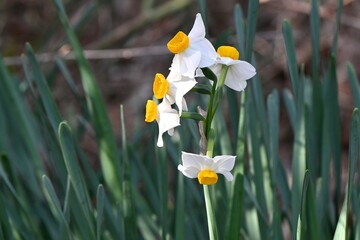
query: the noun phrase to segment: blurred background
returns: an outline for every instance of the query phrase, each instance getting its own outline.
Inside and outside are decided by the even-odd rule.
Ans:
[[[119,105],[124,104],[127,125],[130,136],[133,129],[138,129],[144,126],[144,108],[146,100],[152,97],[152,84],[155,73],[160,72],[166,75],[172,59],[166,48],[166,43],[179,30],[190,32],[195,15],[200,10],[199,1],[183,0],[126,0],[76,1],[64,0],[64,4],[70,19],[87,54],[106,102],[107,109],[114,127],[115,135],[119,137]],[[64,58],[74,78],[77,90],[82,94],[81,83],[75,62],[69,53],[71,50],[52,1],[48,0],[2,0],[0,4],[0,52],[6,63],[14,73],[22,74],[20,57],[24,50],[25,42],[29,42],[34,49],[51,84],[54,94],[64,118],[77,112],[79,108],[78,104],[61,74],[55,74],[58,70],[54,63],[56,57]],[[292,25],[296,46],[298,62],[304,64],[306,74],[311,74],[311,59],[312,53],[310,33],[310,1],[298,0],[261,0],[254,46],[256,55],[257,71],[261,78],[265,96],[274,88],[281,89],[290,86],[283,40],[281,30],[283,20],[288,19]],[[351,61],[359,76],[360,72],[360,1],[344,0],[337,54],[337,70],[344,151],[347,150],[350,118],[353,105],[347,78],[346,63]],[[246,17],[247,1],[224,0],[207,0],[205,20],[209,38],[215,45],[235,43],[235,29],[233,14],[235,4],[240,3]],[[321,23],[321,56],[329,59],[335,27],[337,0],[323,0],[320,7]],[[290,152],[287,143],[292,145],[292,137],[286,114],[282,113],[281,133],[283,159],[290,160]],[[83,145],[89,154],[97,155],[96,144],[90,134],[84,136]],[[326,69],[328,66],[320,61],[321,68]]]

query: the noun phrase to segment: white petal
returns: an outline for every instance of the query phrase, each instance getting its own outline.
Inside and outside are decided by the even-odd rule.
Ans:
[[[188,35],[188,38],[189,36],[191,42],[190,43],[193,41],[197,41],[205,37],[206,32],[205,31],[205,27],[200,13],[199,12],[196,16],[196,18],[193,26],[191,30]]]
[[[197,68],[195,73],[195,77],[205,77],[205,76],[200,68]]]
[[[174,109],[172,109],[170,103],[164,98],[162,102],[158,106],[158,116],[157,120],[159,128],[159,134],[157,144],[158,148],[163,146],[163,141],[162,137],[163,133],[172,129],[180,125],[180,118],[178,112]]]
[[[219,80],[220,74],[221,76],[222,64],[216,64],[214,65],[209,67],[210,69],[217,77]]]
[[[230,66],[225,80],[225,85],[237,91],[243,91],[246,86],[246,80],[247,80],[253,77],[256,73],[256,71],[254,67],[250,64],[244,61],[241,61],[238,63]]]
[[[173,84],[176,86],[175,99],[176,105],[178,106],[179,112],[180,117],[181,115],[183,107],[182,105],[184,95],[190,91],[197,83],[195,79],[191,80],[185,80],[172,83]]]
[[[229,171],[224,171],[226,172],[217,172],[219,173],[223,175],[225,176],[223,177],[225,177],[227,181],[232,181],[234,177],[233,176]]]
[[[200,51],[201,53],[201,60],[199,64],[199,68],[208,67],[212,65],[216,62],[218,55],[215,50],[213,46],[210,42],[210,41],[205,38],[203,39],[192,44],[191,44],[189,48],[194,50],[196,51]]]
[[[233,168],[235,164],[235,162],[236,156],[224,155],[220,155],[222,156],[216,156],[214,159],[215,164],[214,165],[215,169],[213,170],[217,172],[224,171],[231,171]]]
[[[217,62],[228,66],[236,64],[242,61],[238,60],[235,60],[228,57],[219,57]]]
[[[194,167],[190,167],[186,168],[184,166],[180,165],[178,165],[178,170],[182,172],[186,177],[193,178],[197,178],[198,174],[200,170]]]
[[[192,167],[199,169],[199,171],[204,168],[201,167],[204,165],[204,164],[206,156],[204,156],[197,154],[190,153],[184,152],[182,152],[182,161],[183,165],[185,168]]]
[[[194,78],[195,72],[198,67],[201,60],[201,54],[199,51],[195,51],[190,48],[179,54],[177,54],[181,56],[180,61],[180,71],[182,75],[190,78]]]
[[[184,111],[188,111],[187,103],[186,102],[185,98],[183,98],[182,101],[182,108]]]

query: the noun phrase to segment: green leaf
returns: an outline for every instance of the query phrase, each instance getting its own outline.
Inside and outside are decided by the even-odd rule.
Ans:
[[[283,22],[282,29],[285,45],[285,47],[287,59],[291,83],[294,93],[295,102],[298,107],[299,84],[299,80],[297,66],[296,53],[295,49],[295,45],[292,33],[292,29],[289,22],[286,20]]]
[[[102,185],[100,184],[98,187],[97,191],[96,200],[97,200],[96,203],[97,214],[96,219],[96,239],[99,240],[101,239],[101,228],[103,220],[104,206],[105,202],[104,189]]]
[[[246,61],[250,62],[252,57],[253,45],[255,36],[257,19],[258,12],[259,6],[259,0],[251,0],[253,1],[249,1],[248,9],[247,24],[248,22],[246,29],[247,29],[246,36],[245,58]]]
[[[61,117],[54,99],[52,94],[47,83],[39,65],[36,59],[30,44],[27,43],[25,47],[26,47],[26,53],[32,68],[33,76],[34,74],[34,79],[37,85],[41,98],[41,100],[45,109],[53,130],[55,134],[57,134],[58,126],[61,121]]]
[[[127,145],[126,130],[124,115],[123,104],[120,107],[120,117],[122,136],[123,165],[124,172],[123,177],[124,175],[122,190],[123,188],[123,207],[122,209],[123,213],[124,221],[125,239],[137,239],[136,222],[136,218],[133,205],[133,193],[131,181],[131,166],[129,161],[129,157]]]
[[[293,96],[290,91],[291,90],[285,89],[283,92],[283,96],[285,105],[288,115],[290,121],[290,125],[291,125],[293,130],[295,130],[296,126],[296,119],[297,117],[295,104]]]
[[[105,105],[89,63],[84,56],[81,46],[71,26],[66,14],[61,0],[54,0],[59,17],[64,27],[78,63],[89,111],[99,146],[100,157],[103,175],[107,184],[112,190],[111,192],[117,201],[121,202],[121,182],[119,158],[112,127],[106,109]]]
[[[201,115],[199,113],[193,112],[182,112],[182,115],[179,117],[186,119],[191,119],[197,121],[205,121],[205,118]]]
[[[297,116],[295,132],[294,141],[292,160],[292,175],[293,179],[292,184],[291,200],[292,212],[292,224],[293,236],[295,237],[297,225],[297,222],[300,211],[301,203],[301,196],[303,180],[305,174],[306,164],[306,144],[305,129],[305,125],[304,114]]]
[[[340,30],[341,22],[341,18],[343,6],[343,0],[338,0],[336,16],[336,29],[334,33],[333,39],[333,43],[331,51],[334,56],[336,53],[337,45],[338,41],[338,37]]]
[[[240,239],[241,219],[243,208],[238,204],[242,202],[243,192],[243,187],[244,185],[243,180],[243,176],[240,176],[240,173],[237,173],[234,177],[234,182],[232,186],[232,193],[228,210],[226,225],[226,239],[232,240],[236,240]]]
[[[63,213],[61,208],[60,201],[57,196],[55,192],[55,190],[51,182],[48,177],[45,174],[42,179],[43,183],[44,190],[46,194],[47,200],[53,213],[56,217],[60,224],[59,229],[59,231],[62,236],[62,238],[70,239],[71,237],[69,227],[66,219]],[[63,233],[64,234],[66,235],[64,237]]]
[[[354,104],[359,110],[360,108],[360,93],[359,89],[360,89],[358,77],[357,78],[356,72],[353,65],[350,63],[348,63],[347,66],[348,78],[351,88]]]
[[[237,49],[239,49],[241,54],[240,55],[241,60],[243,58],[242,54],[244,53],[245,45],[245,31],[244,29],[245,23],[241,6],[238,2],[235,6],[234,11],[234,16],[236,33],[236,37],[237,41],[236,40],[237,45]]]
[[[325,100],[327,104],[325,106],[325,117],[329,122],[328,129],[330,140],[331,146],[331,150],[334,163],[335,191],[335,206],[339,206],[339,199],[341,191],[341,177],[342,173],[341,156],[341,135],[340,114],[338,98],[338,92],[336,72],[336,64],[334,54],[331,58],[330,69],[330,73],[328,78],[325,82]]]
[[[85,219],[82,220],[85,221],[89,234],[95,238],[93,223],[93,217],[91,211],[91,206],[90,201],[87,190],[86,184],[83,178],[83,175],[81,171],[78,163],[76,153],[74,147],[73,139],[70,128],[66,122],[61,122],[59,126],[59,139],[66,167],[70,177],[71,184],[75,193],[76,198],[80,205],[80,210],[84,213]]]
[[[343,240],[347,239],[347,231],[349,215],[350,203],[350,198],[352,193],[353,183],[355,173],[356,165],[359,160],[360,156],[360,149],[359,151],[360,143],[359,135],[360,131],[360,126],[359,111],[356,107],[352,114],[351,124],[350,129],[350,143],[349,152],[348,173],[349,171],[347,182],[347,187],[345,199],[336,228],[334,240]]]
[[[178,174],[177,181],[176,199],[175,216],[175,239],[181,240],[185,239],[184,234],[185,236],[185,229],[184,225],[185,219],[185,206],[184,185],[184,177],[182,174]]]

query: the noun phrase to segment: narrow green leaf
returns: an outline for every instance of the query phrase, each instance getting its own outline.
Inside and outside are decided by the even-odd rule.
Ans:
[[[98,187],[97,191],[96,200],[96,207],[97,211],[96,222],[96,239],[99,240],[101,239],[101,228],[103,221],[103,214],[104,210],[105,198],[104,189],[102,185],[100,184]]]
[[[351,88],[352,95],[354,103],[355,106],[360,109],[360,93],[359,89],[360,89],[358,77],[357,78],[356,72],[353,65],[350,63],[348,63],[347,66],[348,78]]]
[[[194,112],[182,112],[182,115],[179,117],[186,119],[191,119],[197,121],[203,121],[206,119],[203,116],[198,113]]]
[[[246,36],[245,59],[246,61],[250,62],[252,57],[253,45],[255,36],[257,19],[258,12],[259,6],[259,0],[251,0],[253,1],[249,1],[248,9],[247,24],[246,31],[247,29]]]
[[[61,122],[59,126],[59,139],[66,167],[69,174],[72,185],[81,209],[84,213],[86,219],[84,219],[87,224],[89,232],[92,236],[95,236],[93,229],[93,222],[91,210],[91,206],[88,194],[86,185],[79,165],[76,159],[77,159],[76,153],[74,147],[73,139],[70,128],[66,122]]]
[[[338,98],[338,90],[336,72],[336,64],[334,54],[331,58],[329,79],[328,77],[325,87],[325,97],[326,101],[325,112],[325,117],[329,122],[329,130],[328,128],[330,138],[332,155],[334,163],[335,191],[335,206],[339,206],[339,199],[341,191],[341,177],[342,173],[341,156],[341,136],[340,114]]]
[[[44,190],[46,194],[47,200],[53,213],[56,217],[60,224],[59,229],[59,231],[63,238],[70,239],[70,232],[68,224],[64,215],[61,208],[60,201],[57,196],[55,192],[55,190],[51,182],[48,177],[45,174],[42,179]],[[64,237],[63,233],[64,234],[66,235]]]
[[[185,221],[185,206],[184,185],[184,177],[183,175],[179,173],[177,179],[177,189],[176,193],[177,193],[176,197],[175,218],[175,239],[180,240],[186,239],[185,238],[185,229],[184,225]]]
[[[3,195],[0,191],[0,209],[1,207],[2,211],[0,211],[0,235],[1,239],[6,239],[10,240],[14,239],[13,232],[13,230],[10,224],[10,221],[11,219],[7,212],[7,207],[5,204],[5,199],[3,199]]]
[[[239,202],[243,201],[242,200],[243,190],[243,185],[244,185],[242,175],[241,177],[239,172],[234,177],[234,181],[232,189],[233,189],[232,193],[228,210],[226,225],[226,235],[225,239],[233,240],[237,240],[240,239],[241,220],[242,212],[243,211],[241,207],[239,207]]]
[[[271,230],[273,239],[281,239],[283,238],[282,234],[280,218],[281,214],[278,201],[276,197],[277,193],[277,185],[276,187],[278,177],[277,173],[278,165],[282,163],[280,163],[278,154],[279,150],[279,94],[277,90],[273,90],[271,94],[269,95],[267,100],[267,104],[269,119],[269,165],[271,177],[271,186],[273,198],[272,206],[273,210],[272,215],[272,225]]]
[[[291,200],[292,212],[292,223],[293,237],[297,236],[296,235],[298,222],[297,222],[300,211],[301,203],[301,196],[303,180],[305,174],[306,164],[306,151],[305,124],[304,115],[299,115],[296,124],[293,149],[292,164],[292,175],[293,179],[292,184]]]
[[[336,27],[333,38],[333,43],[331,52],[335,55],[336,53],[337,45],[338,41],[338,37],[340,30],[341,22],[341,18],[343,6],[343,0],[338,0],[336,16]]]
[[[353,185],[353,181],[357,162],[359,161],[360,151],[359,152],[360,142],[359,136],[360,130],[360,126],[359,111],[356,107],[352,113],[352,117],[350,129],[350,143],[349,152],[348,173],[349,171],[347,182],[347,189],[345,199],[336,228],[335,234],[334,236],[334,240],[346,240],[347,238],[348,217],[350,206],[350,199],[352,191]]]
[[[127,146],[126,129],[124,115],[123,105],[120,106],[120,118],[122,135],[122,140],[123,162],[124,175],[122,190],[123,188],[123,209],[122,207],[124,220],[125,239],[137,239],[136,228],[136,220],[133,204],[134,199],[133,198],[133,193],[131,179],[131,166],[129,160],[128,150]]]
[[[264,162],[261,153],[261,147],[259,139],[259,123],[254,119],[257,119],[256,111],[250,110],[246,111],[249,130],[249,142],[250,140],[249,148],[249,152],[253,166],[254,179],[256,198],[259,204],[260,208],[263,213],[267,213],[268,210],[266,201],[267,199],[265,193],[265,189],[264,170],[268,166],[264,166]],[[266,236],[267,229],[267,225],[265,221],[261,218],[259,218],[259,224],[261,237],[263,240]],[[248,98],[246,103],[249,110],[254,103],[254,98],[253,93],[249,92]]]
[[[289,22],[286,20],[283,22],[282,29],[284,39],[286,54],[290,77],[291,82],[294,93],[295,102],[298,107],[299,84],[299,81],[297,66],[296,54],[295,45],[292,33],[292,29]]]
[[[237,45],[237,49],[239,49],[241,54],[240,53],[240,58],[243,59],[243,55],[245,47],[245,31],[244,29],[245,23],[241,6],[238,2],[235,6],[234,11],[234,16],[236,33],[236,37],[237,41],[236,40]]]
[[[47,83],[39,65],[36,59],[30,44],[27,43],[25,47],[26,47],[26,53],[32,68],[33,75],[39,91],[43,105],[47,113],[47,117],[48,117],[52,127],[55,134],[57,134],[57,132],[58,126],[62,119],[58,110],[57,106],[55,102],[52,94]]]
[[[312,48],[312,72],[313,80],[315,81],[319,81],[319,66],[320,58],[319,60],[320,48],[320,41],[321,37],[320,32],[320,26],[319,5],[319,0],[312,0],[311,3],[310,22],[311,28]]]
[[[103,175],[107,184],[112,190],[111,192],[117,201],[121,202],[121,180],[120,171],[119,156],[110,120],[106,111],[105,105],[89,63],[84,56],[81,46],[71,26],[66,14],[61,0],[54,0],[59,17],[64,27],[78,63],[87,103],[91,118],[96,134],[99,146],[100,157]]]
[[[285,89],[283,92],[283,96],[285,105],[288,115],[290,121],[290,125],[291,125],[293,130],[297,129],[296,128],[296,119],[297,117],[295,104],[293,96],[290,91],[291,90]]]

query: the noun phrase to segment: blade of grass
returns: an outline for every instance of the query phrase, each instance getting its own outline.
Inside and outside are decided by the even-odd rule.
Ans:
[[[297,222],[300,210],[301,204],[301,196],[303,180],[305,172],[306,166],[306,151],[305,147],[306,145],[304,115],[298,117],[296,124],[294,140],[293,152],[292,161],[292,174],[293,178],[291,195],[292,223],[292,227],[293,237],[295,237],[297,225]]]
[[[331,50],[332,54],[336,55],[337,44],[338,42],[338,37],[340,30],[341,22],[341,18],[343,6],[343,0],[338,0],[336,16],[336,23],[335,30],[333,38],[333,43],[332,48]]]
[[[97,211],[96,222],[96,239],[99,240],[101,239],[101,228],[103,220],[104,207],[105,203],[104,189],[102,185],[100,184],[98,187],[96,198],[96,207]]]
[[[119,156],[113,133],[112,126],[106,111],[105,105],[89,63],[84,56],[81,46],[70,24],[61,0],[54,0],[59,17],[64,27],[78,63],[89,111],[98,142],[99,146],[100,157],[103,175],[106,182],[112,190],[111,192],[117,201],[121,202],[121,182]]]
[[[69,227],[61,208],[60,201],[57,196],[55,192],[55,190],[51,182],[48,177],[45,174],[42,179],[44,190],[46,194],[47,200],[53,213],[56,217],[59,222],[59,232],[62,236],[60,237],[63,238],[70,239],[71,237]]]
[[[325,107],[325,117],[329,122],[329,130],[330,136],[331,148],[334,164],[335,190],[335,206],[336,210],[339,205],[339,199],[341,191],[341,177],[342,173],[341,156],[341,139],[340,120],[339,118],[340,114],[339,110],[338,93],[337,81],[336,72],[336,64],[334,55],[331,56],[330,71],[329,77],[326,82],[325,89],[326,93],[325,94],[326,101],[327,103]]]
[[[55,102],[52,94],[47,83],[38,63],[36,59],[32,49],[29,43],[28,42],[25,46],[26,50],[26,53],[32,68],[33,75],[39,91],[43,105],[47,113],[47,117],[48,117],[54,132],[57,136],[57,132],[58,126],[62,119],[58,110],[57,106]]]
[[[360,151],[359,153],[360,141],[359,137],[360,130],[360,126],[359,111],[356,107],[352,114],[351,124],[350,129],[350,145],[349,150],[348,173],[349,171],[347,182],[347,187],[346,194],[344,202],[336,228],[335,234],[334,236],[334,240],[347,239],[347,232],[350,204],[350,199],[353,187],[353,181],[356,167],[356,163],[359,161]]]
[[[297,117],[295,104],[293,96],[288,88],[283,91],[283,97],[285,105],[288,115],[290,121],[290,125],[291,125],[294,132],[296,125],[296,119]]]
[[[247,24],[246,40],[245,55],[245,60],[249,62],[251,62],[253,47],[256,29],[257,18],[259,6],[259,0],[251,0],[253,1],[249,1],[248,9]]]
[[[120,117],[122,142],[123,158],[123,171],[124,169],[123,177],[124,175],[122,190],[123,188],[123,205],[122,209],[124,218],[124,222],[125,238],[128,239],[137,239],[136,228],[136,219],[134,210],[133,205],[133,200],[134,202],[133,196],[131,176],[131,166],[129,160],[128,150],[127,145],[126,130],[124,117],[124,113],[123,104],[120,107]]]
[[[273,208],[272,215],[272,220],[271,235],[270,235],[272,239],[283,239],[280,218],[281,214],[276,196],[277,194],[276,182],[277,174],[277,168],[279,164],[279,158],[278,154],[279,150],[279,94],[277,90],[273,90],[271,94],[268,97],[267,102],[269,125],[269,163],[271,178],[270,176],[271,182],[271,186],[273,198],[272,207]]]
[[[320,152],[319,150],[321,145],[322,127],[321,127],[323,115],[323,102],[321,88],[321,84],[319,76],[319,72],[320,58],[319,56],[320,52],[320,27],[319,4],[319,0],[311,0],[311,10],[310,17],[312,45],[312,81],[313,85],[312,98],[312,104],[311,109],[313,114],[308,118],[312,118],[312,125],[314,125],[311,134],[312,143],[310,144],[315,147],[313,147],[313,160],[320,159]],[[311,176],[316,176],[316,172],[311,172]]]
[[[355,107],[356,106],[359,110],[360,106],[360,93],[359,89],[360,89],[358,77],[357,78],[356,72],[353,65],[350,63],[348,63],[347,66],[348,78],[351,88],[352,95]]]
[[[253,110],[249,110],[251,111],[247,111],[247,115],[249,127],[249,138],[250,142],[249,151],[253,165],[254,181],[255,186],[256,198],[259,204],[261,211],[267,214],[268,211],[266,201],[267,199],[265,194],[264,171],[263,160],[261,154],[261,148],[259,140],[259,129],[256,112]],[[263,218],[259,217],[259,224],[261,239],[265,239],[267,232],[267,226],[266,222]],[[247,103],[250,108],[254,102],[254,98],[253,93],[249,92],[248,98],[249,96]]]
[[[234,11],[234,15],[236,34],[236,46],[239,51],[240,49],[240,53],[243,53],[244,53],[245,46],[244,39],[245,35],[245,31],[244,29],[245,23],[241,6],[238,2],[235,6]],[[241,54],[240,55],[241,60],[243,57],[243,55]]]
[[[69,174],[72,186],[80,206],[80,210],[84,213],[85,219],[82,220],[85,221],[88,232],[95,239],[95,234],[93,230],[94,229],[93,224],[93,217],[91,211],[91,207],[90,200],[88,194],[86,185],[79,165],[77,161],[76,150],[75,152],[72,134],[70,128],[66,122],[61,122],[59,126],[59,139],[66,167]]]
[[[286,19],[283,23],[282,28],[283,36],[284,40],[287,59],[291,83],[293,89],[295,101],[295,106],[299,107],[298,99],[299,91],[299,80],[297,66],[296,53],[295,49],[295,45],[292,33],[292,29],[289,22]]]

